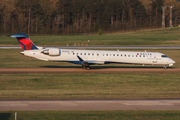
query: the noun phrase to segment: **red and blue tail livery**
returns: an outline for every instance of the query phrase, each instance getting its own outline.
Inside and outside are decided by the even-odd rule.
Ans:
[[[13,37],[17,38],[18,41],[23,50],[33,50],[38,49],[34,44],[29,38],[26,34],[22,33],[18,33],[18,34],[11,35],[11,37]]]

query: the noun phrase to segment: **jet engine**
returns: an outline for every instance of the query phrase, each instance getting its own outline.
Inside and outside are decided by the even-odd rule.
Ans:
[[[47,49],[42,51],[42,53],[50,56],[60,56],[61,54],[61,53],[60,49],[55,49],[51,48],[53,49]]]

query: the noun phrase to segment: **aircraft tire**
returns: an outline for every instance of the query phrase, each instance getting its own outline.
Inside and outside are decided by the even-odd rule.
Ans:
[[[89,65],[87,68],[86,66],[86,70],[90,70],[90,69]]]
[[[82,65],[82,69],[86,69],[86,66],[84,65]]]
[[[167,66],[163,66],[164,70],[167,70]]]

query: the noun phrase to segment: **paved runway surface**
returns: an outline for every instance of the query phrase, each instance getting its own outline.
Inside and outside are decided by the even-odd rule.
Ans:
[[[180,46],[43,46],[41,47],[47,48],[51,48],[51,47],[55,48],[66,49],[141,49],[145,50],[148,49],[180,49]],[[19,46],[0,46],[0,49],[21,49],[21,47]]]
[[[11,110],[18,111],[28,111],[47,110],[180,110],[180,99],[140,99],[134,100],[129,99],[125,100],[126,99],[118,100],[119,99],[113,100],[57,100],[49,100],[51,99],[45,100],[38,100],[34,99],[28,100],[5,100],[1,99],[0,102],[0,111],[7,111]]]
[[[169,68],[166,70],[165,70],[162,68],[97,68],[88,70],[80,68],[0,68],[0,73],[180,73],[180,68]]]

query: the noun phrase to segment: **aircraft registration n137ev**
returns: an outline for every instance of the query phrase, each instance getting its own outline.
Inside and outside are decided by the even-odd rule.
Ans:
[[[98,50],[88,50],[68,49],[48,48],[37,47],[29,38],[26,34],[22,33],[18,33],[18,34],[11,35],[11,37],[16,37],[18,41],[23,50],[20,53],[27,56],[46,61],[63,62],[68,62],[82,65],[82,68],[86,69],[90,69],[90,65],[94,65],[96,64],[100,65],[112,63],[129,64],[156,65],[162,65],[166,70],[167,66],[171,66],[176,62],[164,54],[157,52],[147,52],[123,51],[118,51]]]

